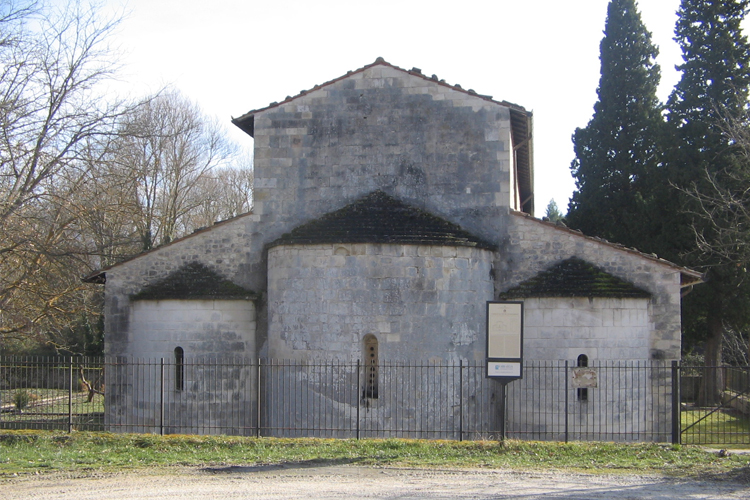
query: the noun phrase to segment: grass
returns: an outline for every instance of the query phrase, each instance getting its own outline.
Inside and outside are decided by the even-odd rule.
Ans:
[[[68,430],[69,411],[68,390],[23,389],[29,397],[28,404],[19,412],[15,404],[6,403],[0,410],[0,429],[49,429]],[[74,429],[83,430],[94,430],[103,428],[104,401],[102,396],[96,395],[91,402],[87,402],[87,392],[73,392],[72,411]],[[0,391],[14,394],[12,391]]]
[[[67,472],[114,471],[161,468],[176,466],[203,467],[212,466],[286,464],[311,465],[348,464],[379,466],[461,468],[564,469],[593,472],[619,472],[654,473],[684,476],[728,475],[750,479],[750,455],[734,455],[724,458],[697,447],[656,444],[568,443],[509,441],[502,443],[486,441],[463,442],[392,439],[343,440],[325,439],[292,439],[173,435],[167,436],[78,432],[70,434],[45,431],[0,431],[0,476],[35,473],[47,471]]]
[[[682,435],[682,443],[687,444],[694,444],[709,445],[715,443],[723,443],[717,446],[724,448],[750,448],[750,419],[738,412],[722,410],[709,415],[710,409],[696,409],[696,410],[681,411],[682,427],[685,431]],[[704,420],[699,419],[708,415]]]

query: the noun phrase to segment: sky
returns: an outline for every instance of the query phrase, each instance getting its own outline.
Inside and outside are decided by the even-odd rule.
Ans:
[[[231,119],[374,62],[378,56],[403,69],[419,68],[427,75],[434,74],[452,84],[519,105],[534,113],[535,216],[541,217],[552,198],[564,214],[575,185],[569,169],[574,156],[571,137],[577,127],[584,127],[591,118],[599,79],[599,47],[606,19],[607,0],[465,0],[461,2],[438,0],[105,0],[105,15],[126,14],[111,43],[120,52],[119,92],[135,97],[169,87],[178,90],[199,105],[204,112],[224,123],[231,139],[251,151],[252,139],[230,124]],[[664,101],[680,77],[674,67],[681,62],[681,52],[672,38],[679,0],[640,0],[637,5],[659,51],[662,78],[658,96]]]

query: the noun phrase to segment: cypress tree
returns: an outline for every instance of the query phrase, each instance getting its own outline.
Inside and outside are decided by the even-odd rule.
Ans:
[[[591,235],[650,251],[649,224],[653,177],[661,162],[660,145],[664,128],[661,105],[655,93],[660,80],[660,69],[655,61],[658,51],[642,21],[634,0],[611,0],[608,6],[605,33],[600,45],[601,75],[598,90],[598,101],[594,107],[594,115],[586,127],[577,129],[573,136],[576,157],[570,166],[578,188],[572,195],[566,220],[568,225]]]
[[[554,199],[551,199],[547,206],[545,215],[546,219],[552,222],[556,222],[563,221],[565,217],[560,211]]]
[[[743,268],[736,262],[709,252],[697,253],[695,234],[701,234],[710,244],[714,225],[700,216],[700,207],[696,205],[696,197],[684,193],[709,193],[713,182],[725,186],[735,182],[733,172],[738,167],[739,159],[732,140],[723,133],[724,124],[743,119],[747,109],[748,90],[750,86],[750,45],[741,30],[741,23],[747,11],[750,0],[681,0],[674,37],[681,46],[684,63],[678,67],[682,75],[667,104],[668,120],[674,140],[666,171],[670,183],[680,189],[667,192],[662,196],[664,219],[660,245],[664,256],[694,266],[700,266],[707,271],[708,281],[687,297],[683,309],[687,314],[683,316],[684,331],[698,339],[705,339],[705,360],[707,366],[720,366],[723,330],[726,325],[746,323],[750,310]],[[720,398],[721,371],[712,371],[702,392],[703,404],[714,403]]]
[[[701,172],[690,171],[706,167],[719,168],[716,160],[726,148],[727,140],[716,126],[720,121],[741,116],[746,109],[750,79],[750,45],[741,30],[741,23],[750,4],[750,0],[682,0],[675,30],[675,39],[681,47],[684,62],[676,68],[682,72],[681,79],[671,95],[667,106],[669,121],[676,129],[681,148],[686,154],[683,160],[689,161],[688,170],[679,177],[698,178]]]

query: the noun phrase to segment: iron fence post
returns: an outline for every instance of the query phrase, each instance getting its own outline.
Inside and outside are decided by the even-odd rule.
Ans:
[[[463,361],[461,358],[459,365],[459,441],[463,441]]]
[[[569,441],[569,361],[565,359],[565,374],[564,378],[565,382],[564,391],[565,398],[564,412],[565,410],[564,421],[564,427],[565,442],[568,443]]]
[[[357,401],[356,422],[356,439],[359,440],[360,438],[360,403],[361,399],[360,394],[360,361],[358,358],[356,366],[357,376],[356,378],[357,382],[357,386],[355,392],[355,396]]]
[[[71,355],[69,358],[69,378],[68,382],[69,387],[68,394],[68,433],[71,433],[73,429],[73,411],[72,407],[73,389],[73,359]]]
[[[257,383],[256,404],[257,408],[256,423],[256,437],[259,438],[260,436],[261,420],[261,358],[258,358],[257,379]]]
[[[165,408],[164,401],[164,358],[161,358],[160,361],[160,435],[164,435],[164,412]]]
[[[680,378],[680,369],[678,361],[674,360],[672,363],[672,420],[672,444],[681,444],[681,415]]]
[[[506,382],[502,381],[500,384],[500,412],[501,416],[500,421],[500,441],[503,442],[506,440],[506,388]]]

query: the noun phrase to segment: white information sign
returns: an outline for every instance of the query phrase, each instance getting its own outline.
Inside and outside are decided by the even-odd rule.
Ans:
[[[521,351],[522,311],[522,305],[519,303],[488,303],[488,358],[521,358]]]
[[[521,377],[521,362],[498,362],[488,361],[487,377]]]

